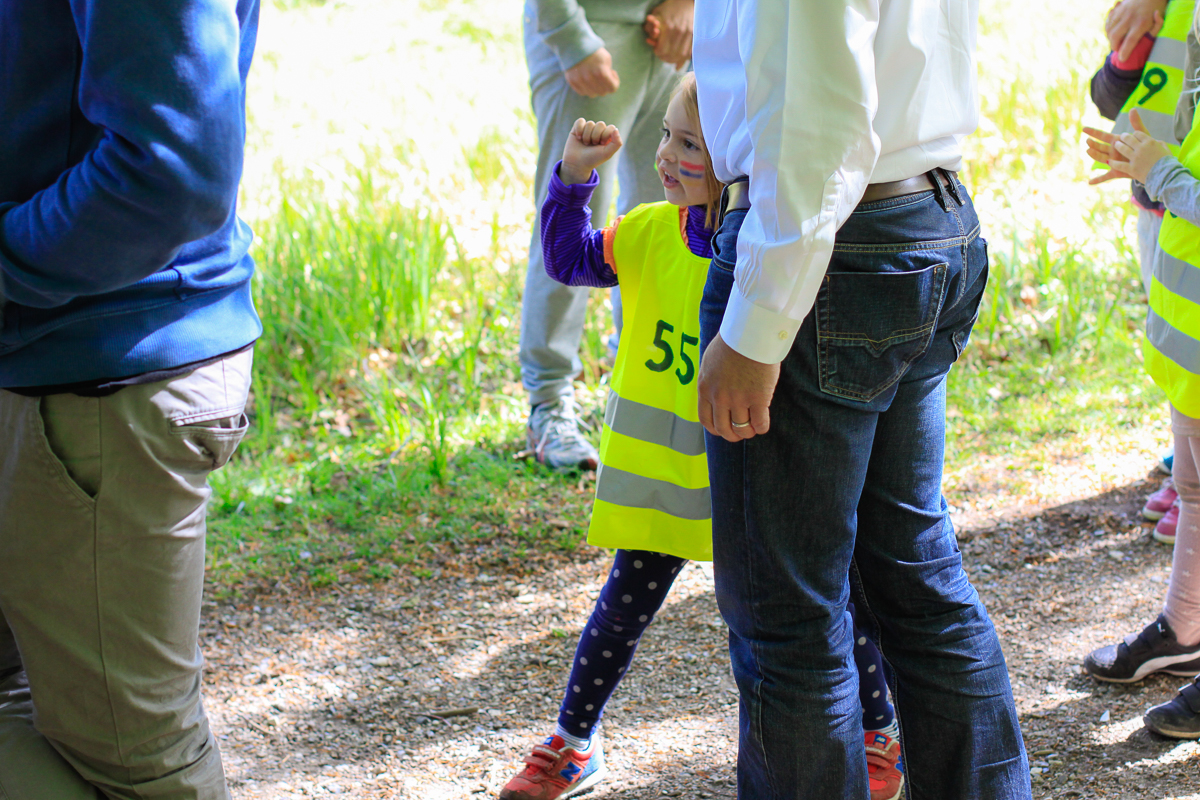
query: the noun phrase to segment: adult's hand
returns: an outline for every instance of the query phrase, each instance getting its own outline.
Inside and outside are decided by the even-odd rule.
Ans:
[[[649,12],[643,27],[647,37],[646,41],[654,50],[655,55],[661,60],[682,69],[691,58],[693,30],[694,0],[664,0]]]
[[[620,84],[618,73],[612,66],[612,56],[606,48],[601,48],[564,72],[565,79],[572,90],[585,97],[599,97],[616,92]]]
[[[1167,5],[1166,0],[1120,0],[1112,8],[1106,18],[1105,27],[1111,50],[1118,54],[1118,59],[1123,61],[1129,58],[1133,50],[1144,35],[1148,33],[1157,33],[1155,26],[1157,21],[1159,28]]]
[[[718,333],[703,355],[699,375],[699,417],[706,430],[731,442],[737,442],[768,432],[770,426],[769,407],[780,373],[780,364],[764,364],[745,357],[727,345]],[[749,421],[749,426],[735,427],[732,423],[743,423]]]

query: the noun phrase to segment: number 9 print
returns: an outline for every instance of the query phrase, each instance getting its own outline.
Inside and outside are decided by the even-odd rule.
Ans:
[[[1149,90],[1137,101],[1137,106],[1142,106],[1152,97],[1164,88],[1168,81],[1167,73],[1162,69],[1158,67],[1154,67],[1146,71],[1142,79],[1141,84]]]
[[[658,320],[653,344],[661,350],[663,354],[661,360],[657,362],[648,359],[645,363],[646,367],[657,374],[668,370],[674,362],[675,355],[671,346],[663,337],[664,333],[674,333],[674,326],[662,320]],[[690,336],[680,332],[679,359],[683,362],[684,370],[676,369],[675,373],[681,384],[685,386],[694,380],[696,374],[695,363],[686,351],[687,346],[697,346],[699,341],[697,337]]]

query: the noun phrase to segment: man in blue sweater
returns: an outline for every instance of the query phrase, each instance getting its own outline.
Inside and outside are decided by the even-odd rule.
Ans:
[[[259,0],[0,0],[0,440],[0,797],[40,800],[95,800],[100,797],[222,800],[229,797],[218,750],[201,705],[198,627],[203,578],[207,475],[226,461],[243,435],[253,342],[262,331],[250,295],[252,233],[234,211],[245,136],[245,83],[256,35]]]

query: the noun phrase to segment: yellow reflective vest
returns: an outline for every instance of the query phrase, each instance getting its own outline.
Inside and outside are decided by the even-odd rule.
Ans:
[[[1164,218],[1152,269],[1146,336],[1143,351],[1145,365],[1153,380],[1167,395],[1173,406],[1187,416],[1200,419],[1200,227],[1168,212]],[[1179,154],[1179,161],[1195,176],[1200,177],[1200,112],[1194,119],[1192,131],[1185,140]]]
[[[1175,110],[1183,87],[1183,70],[1186,51],[1186,38],[1193,19],[1195,0],[1169,0],[1163,26],[1156,39],[1143,70],[1140,84],[1127,100],[1116,120],[1113,130],[1115,134],[1130,132],[1129,112],[1134,108],[1139,109],[1139,113],[1151,136],[1170,144],[1177,144],[1174,127]]]
[[[612,548],[648,550],[695,560],[712,560],[711,507],[703,428],[698,420],[699,307],[710,261],[690,252],[683,233],[687,210],[665,202],[638,206],[621,220],[614,234],[612,253],[621,290],[624,322],[603,424],[596,495],[588,537],[590,544]]]

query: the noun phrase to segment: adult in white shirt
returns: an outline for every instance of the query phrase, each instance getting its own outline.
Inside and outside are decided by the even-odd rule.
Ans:
[[[719,179],[732,184],[701,309],[700,417],[709,432],[716,584],[741,697],[739,798],[867,799],[869,791],[847,603],[852,595],[878,628],[876,640],[891,669],[911,798],[1030,798],[1030,778],[1006,667],[996,633],[965,573],[941,490],[946,374],[965,346],[986,283],[987,251],[967,190],[954,175],[961,165],[960,141],[977,126],[974,50],[979,0],[697,0],[694,54],[704,135]]]

